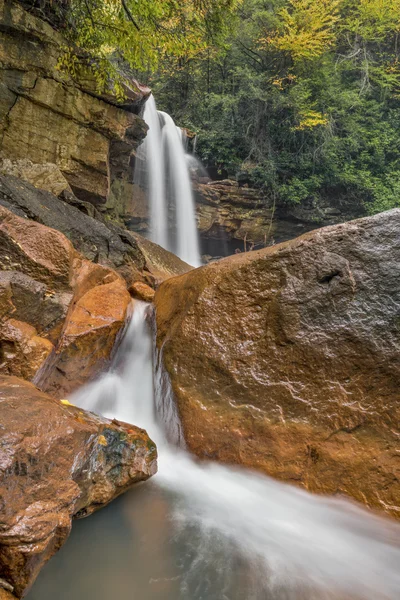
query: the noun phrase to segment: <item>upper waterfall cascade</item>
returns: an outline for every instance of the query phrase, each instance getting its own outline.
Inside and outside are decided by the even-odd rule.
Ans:
[[[136,303],[133,316],[111,371],[76,395],[73,401],[84,408],[132,422],[146,429],[157,444],[159,455],[159,471],[154,480],[156,487],[175,497],[173,528],[180,532],[186,528],[186,537],[192,540],[194,527],[199,537],[195,557],[181,580],[181,598],[196,600],[202,598],[293,600],[344,600],[397,600],[400,596],[400,528],[397,524],[374,515],[345,500],[318,496],[245,469],[225,466],[215,463],[199,463],[184,450],[169,445],[165,431],[174,431],[173,438],[178,442],[179,420],[172,396],[152,364],[152,336],[148,324],[151,308],[143,303]],[[215,553],[223,565],[218,573],[227,584],[213,581],[214,593],[205,596],[197,592],[188,593],[191,579],[206,562],[209,569],[217,569]],[[230,589],[233,573],[227,567],[238,553],[252,570],[250,583],[243,571],[239,578],[242,591]],[[224,584],[231,592],[225,594]]]
[[[145,104],[143,118],[149,128],[146,138],[139,148],[137,155],[134,178],[137,183],[146,190],[149,202],[150,214],[150,236],[153,241],[168,250],[175,253],[183,260],[189,264],[196,267],[201,265],[194,201],[188,162],[186,156],[186,142],[181,129],[176,126],[171,116],[164,112],[157,111],[155,100],[152,94]]]

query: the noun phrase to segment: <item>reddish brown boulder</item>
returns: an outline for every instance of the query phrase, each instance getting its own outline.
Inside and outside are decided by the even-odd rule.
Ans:
[[[18,599],[25,595],[43,565],[64,543],[70,532],[72,518],[86,516],[105,505],[136,482],[145,480],[156,472],[156,449],[144,430],[105,419],[49,397],[30,384],[14,377],[0,377],[1,446],[0,451],[0,587],[5,598],[10,590]]]
[[[13,374],[26,379],[31,380],[53,350],[53,346],[50,341],[37,335],[35,328],[28,324],[14,319],[10,319],[2,325],[0,324],[1,351],[0,364],[0,374]]]
[[[3,588],[0,587],[0,600],[15,600],[15,596],[13,595],[8,591]]]
[[[129,291],[132,297],[137,298],[145,302],[151,302],[154,300],[155,292],[152,288],[144,283],[137,281],[130,286]]]
[[[228,258],[164,282],[156,293],[158,339],[176,396],[188,447],[200,457],[242,464],[317,492],[348,495],[363,503],[400,516],[400,497],[398,447],[400,415],[399,390],[400,364],[400,334],[399,317],[400,295],[400,209],[376,216],[322,229],[277,246]]]
[[[130,302],[130,296],[122,279],[118,278],[114,282],[94,287],[84,294],[75,305],[68,318],[54,357],[50,374],[46,374],[44,382],[44,389],[58,397],[63,397],[79,387],[107,367],[117,337],[125,323]]]
[[[40,224],[20,217],[0,206],[0,253],[3,269],[0,273],[0,373],[19,376],[40,383],[46,381],[46,388],[62,397],[98,373],[107,364],[117,337],[125,322],[130,299],[125,282],[116,272],[107,267],[92,263],[81,256],[63,234]],[[55,345],[55,349],[41,376],[39,371]]]

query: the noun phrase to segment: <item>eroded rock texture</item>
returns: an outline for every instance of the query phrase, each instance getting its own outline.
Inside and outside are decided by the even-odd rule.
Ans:
[[[322,229],[277,246],[228,258],[162,283],[156,294],[158,340],[176,397],[188,447],[200,457],[242,464],[317,492],[347,495],[399,517],[400,511],[400,469],[398,455],[400,413],[399,390],[400,362],[400,209],[376,216]]]
[[[296,204],[276,204],[273,197],[259,189],[250,188],[248,184],[242,185],[232,179],[205,183],[195,181],[195,192],[198,226],[203,242],[204,251],[212,256],[224,256],[235,252],[268,246],[291,239],[316,228],[346,221],[365,215],[365,207],[355,204],[352,198],[346,197],[320,199],[316,202],[310,198],[308,203]]]
[[[122,215],[129,205],[132,194],[132,162],[136,148],[145,135],[147,127],[137,114],[144,99],[151,91],[133,81],[127,90],[128,100],[121,107],[111,93],[100,95],[90,74],[82,72],[73,81],[56,66],[67,44],[59,32],[52,28],[49,23],[24,10],[20,3],[9,0],[0,0],[0,158],[13,159],[29,159],[35,163],[55,163],[59,168],[78,197],[93,203],[101,210],[114,215]],[[37,3],[31,2],[31,9],[37,8]]]
[[[137,234],[128,231],[110,221],[103,219],[101,215],[90,203],[80,200],[66,190],[60,198],[47,191],[38,189],[29,183],[14,176],[0,176],[0,204],[18,215],[35,221],[59,231],[67,237],[78,251],[91,261],[117,270],[129,285],[136,281],[142,281],[153,286],[170,276],[184,273],[191,267],[169,252]],[[52,173],[52,165],[48,165],[50,170],[46,174]],[[59,181],[57,176],[55,182]]]
[[[0,376],[0,434],[1,438],[0,455],[0,587],[5,598],[11,597],[11,591],[18,599],[25,595],[43,565],[64,543],[70,532],[72,518],[86,516],[105,505],[136,482],[146,480],[156,472],[156,448],[145,432],[133,426],[105,419],[49,397],[30,384],[18,378]]]
[[[61,397],[94,376],[107,365],[113,346],[126,320],[130,299],[124,280],[114,270],[86,260],[74,248],[70,241],[60,232],[16,215],[0,205],[0,253],[2,269],[0,273],[0,374],[16,375],[30,380],[37,377],[44,364],[51,364],[51,371],[47,371],[42,383]]]
[[[206,184],[197,183],[195,187],[198,228],[203,237],[224,240],[224,238],[245,241],[249,243],[261,244],[270,239],[272,231],[276,228],[272,224],[273,216],[272,208],[259,190],[247,187],[240,187],[236,181],[230,180],[210,182]]]

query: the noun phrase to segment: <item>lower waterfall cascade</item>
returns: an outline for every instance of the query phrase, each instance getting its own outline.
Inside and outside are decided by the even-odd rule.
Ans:
[[[149,128],[147,136],[138,149],[135,167],[134,181],[147,192],[150,216],[150,237],[153,242],[174,253],[190,265],[196,267],[201,266],[200,254],[195,209],[185,137],[180,128],[176,126],[171,116],[157,109],[154,98],[152,94],[146,101],[143,118]]]
[[[158,446],[159,472],[152,480],[127,494],[116,509],[114,504],[86,521],[102,523],[102,527],[91,531],[95,537],[90,551],[97,562],[108,548],[112,569],[99,569],[96,561],[96,576],[91,576],[88,561],[76,558],[86,548],[78,534],[75,542],[73,527],[72,538],[42,573],[29,596],[29,600],[50,600],[56,592],[59,600],[82,600],[88,597],[87,586],[98,584],[96,599],[105,600],[117,591],[129,598],[176,600],[397,600],[400,596],[400,526],[392,521],[377,516],[346,500],[318,496],[246,469],[196,460],[182,447],[172,445],[167,439],[180,443],[181,429],[168,378],[162,368],[160,356],[154,358],[154,346],[151,325],[152,307],[144,303],[135,301],[133,315],[109,372],[75,394],[71,401],[80,407],[144,427]],[[134,572],[127,538],[130,525],[142,536],[133,555],[140,571]],[[108,518],[121,519],[126,517],[126,525],[110,528]],[[51,571],[57,587],[46,587]],[[151,545],[151,553],[146,563],[146,548]],[[86,562],[86,569],[79,573],[80,562]]]

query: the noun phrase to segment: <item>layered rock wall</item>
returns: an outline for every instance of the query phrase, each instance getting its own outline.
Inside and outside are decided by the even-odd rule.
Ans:
[[[209,249],[211,255],[215,258],[215,253],[225,256],[239,250],[242,252],[250,249],[268,246],[285,241],[317,228],[351,220],[365,215],[365,207],[355,205],[346,198],[325,199],[318,203],[311,201],[307,204],[276,206],[272,197],[258,189],[250,188],[248,184],[242,185],[232,180],[202,182],[194,181],[198,226],[205,250]]]
[[[0,0],[0,158],[13,159],[30,159],[34,163],[54,163],[59,167],[73,190],[80,199],[89,201],[114,216],[120,216],[130,209],[129,203],[132,197],[132,160],[136,148],[145,135],[147,127],[136,114],[144,97],[151,91],[138,86],[129,92],[131,97],[122,107],[116,106],[116,99],[111,96],[98,94],[93,81],[88,75],[73,80],[58,68],[59,58],[65,50],[66,43],[61,34],[53,29],[49,24],[23,9],[19,3],[8,0]]]

